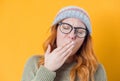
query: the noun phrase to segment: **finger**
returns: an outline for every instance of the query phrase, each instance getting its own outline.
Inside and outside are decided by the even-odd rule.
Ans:
[[[61,46],[62,48],[71,43],[73,41],[68,41],[68,42],[64,44]]]
[[[51,50],[51,47],[49,43],[47,50],[46,49],[46,54],[49,54]]]
[[[62,54],[72,47],[74,47],[74,42],[71,42],[71,43],[61,49],[59,53],[62,55]]]
[[[72,53],[72,51],[69,51],[68,55],[67,53],[66,56],[63,57],[63,61],[65,62],[70,56]]]
[[[62,52],[62,57],[64,57],[68,55],[70,54],[68,53],[72,53],[71,52],[74,47],[74,45],[71,46],[71,47],[67,49],[63,54]]]
[[[56,52],[60,51],[60,50],[72,42],[70,41],[67,42],[67,43],[53,50]]]

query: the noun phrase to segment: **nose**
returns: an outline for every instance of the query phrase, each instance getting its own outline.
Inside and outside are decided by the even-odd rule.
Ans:
[[[75,30],[74,29],[69,33],[68,37],[72,40],[75,40],[76,38]]]

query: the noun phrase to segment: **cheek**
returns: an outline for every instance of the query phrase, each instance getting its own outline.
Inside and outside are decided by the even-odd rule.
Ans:
[[[65,41],[64,42],[65,36],[65,34],[61,33],[61,32],[58,28],[57,30],[57,36],[56,41],[57,47],[61,46]],[[62,40],[62,41],[61,42],[61,40]]]
[[[78,41],[77,42],[79,46],[81,46],[84,40],[84,38],[83,38]]]
[[[75,51],[76,51],[80,48],[83,43],[84,39],[79,39],[81,40],[76,41],[75,47]]]
[[[81,40],[77,40],[75,44],[75,48],[74,46],[73,51],[71,55],[71,56],[75,54],[79,49],[83,43],[84,39],[79,39]]]

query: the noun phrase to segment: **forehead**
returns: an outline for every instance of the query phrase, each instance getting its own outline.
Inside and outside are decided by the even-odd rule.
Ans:
[[[75,27],[79,27],[86,28],[84,24],[80,19],[76,18],[67,18],[63,20],[62,21],[62,22],[67,23]]]

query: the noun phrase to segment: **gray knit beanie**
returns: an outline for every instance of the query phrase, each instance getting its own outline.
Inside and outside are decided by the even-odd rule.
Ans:
[[[92,31],[91,24],[89,15],[88,14],[84,9],[76,6],[68,6],[63,8],[57,13],[57,14],[54,20],[52,25],[54,25],[58,23],[60,21],[66,18],[77,18],[81,20],[86,26],[90,34]]]

